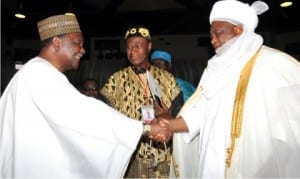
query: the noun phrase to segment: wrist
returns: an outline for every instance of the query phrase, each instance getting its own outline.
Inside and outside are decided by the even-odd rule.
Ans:
[[[149,124],[143,124],[143,133],[141,134],[145,135],[148,135],[151,131],[151,125]]]

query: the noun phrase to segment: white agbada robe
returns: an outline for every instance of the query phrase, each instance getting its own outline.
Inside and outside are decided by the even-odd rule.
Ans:
[[[188,106],[182,110],[180,114],[184,119],[190,132],[175,135],[173,148],[175,159],[179,166],[179,177],[218,178],[255,178],[270,177],[274,178],[295,177],[300,177],[300,64],[290,56],[277,50],[264,46],[260,50],[251,74],[245,100],[241,136],[237,139],[230,168],[226,170],[225,162],[227,157],[227,149],[230,145],[230,136],[233,108],[236,90],[241,71],[247,62],[262,45],[262,38],[256,34],[250,33],[243,33],[228,50],[225,55],[221,56],[216,55],[208,61],[208,65],[200,81],[197,94],[187,102]],[[199,141],[184,145],[182,141],[188,142],[194,139]]]
[[[32,59],[19,71],[15,75],[8,85],[1,98],[0,103],[0,178],[6,177],[11,178],[84,178],[92,177],[95,178],[118,178],[123,176],[131,156],[136,147],[142,133],[142,125],[139,121],[132,120],[111,108],[102,102],[93,98],[82,95],[68,80],[64,74],[60,72],[44,59],[37,57]]]

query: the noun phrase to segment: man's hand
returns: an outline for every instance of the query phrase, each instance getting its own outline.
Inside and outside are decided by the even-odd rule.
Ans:
[[[169,128],[169,121],[167,120],[163,120],[153,119],[151,123],[151,130],[149,134],[148,133],[148,137],[156,141],[162,142],[166,142],[170,141],[173,135],[173,133]]]

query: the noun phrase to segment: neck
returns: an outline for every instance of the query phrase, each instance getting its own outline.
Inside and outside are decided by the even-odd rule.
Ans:
[[[61,61],[57,60],[47,52],[41,51],[38,56],[44,59],[54,66],[57,70],[61,72],[65,72],[66,71],[59,62]]]
[[[145,69],[149,69],[151,65],[148,61],[147,61],[143,63],[138,65],[133,65],[134,68],[139,69],[143,69],[141,68]]]
[[[151,65],[150,63],[142,63],[144,64],[137,65],[133,65],[132,68],[135,69],[139,70],[143,69],[148,70],[150,69]]]
[[[132,66],[133,71],[137,74],[141,74],[146,72],[146,70],[150,70],[151,65],[149,63],[149,66],[145,68],[146,67],[136,66]]]

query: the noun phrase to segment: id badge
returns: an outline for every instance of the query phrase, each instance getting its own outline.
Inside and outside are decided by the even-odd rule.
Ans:
[[[144,123],[149,123],[155,118],[155,114],[153,105],[146,105],[141,107],[142,115],[142,119]]]

